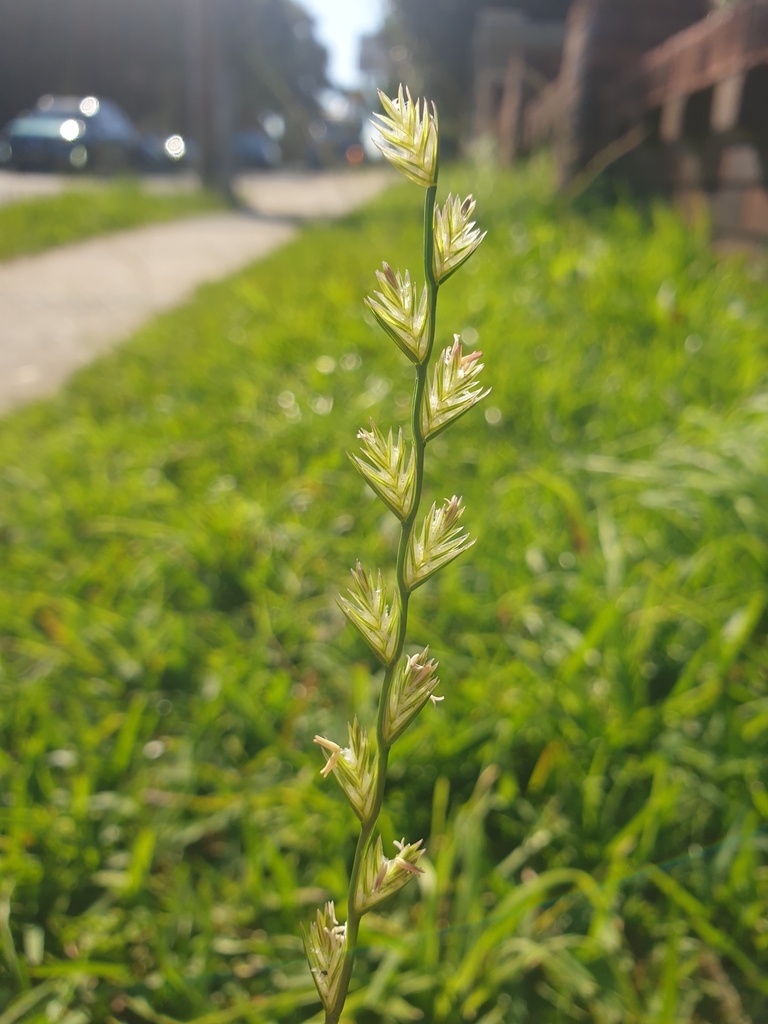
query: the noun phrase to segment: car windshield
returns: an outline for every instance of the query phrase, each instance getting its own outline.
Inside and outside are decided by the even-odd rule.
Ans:
[[[80,98],[74,97],[63,97],[59,98],[48,98],[44,101],[38,102],[37,108],[43,114],[52,115],[71,116],[81,112],[81,102]]]
[[[9,135],[19,137],[60,138],[60,129],[66,119],[60,115],[50,116],[31,115],[17,118],[10,123],[9,130]]]

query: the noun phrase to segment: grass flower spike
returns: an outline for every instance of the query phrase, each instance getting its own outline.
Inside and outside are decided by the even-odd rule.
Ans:
[[[485,237],[485,232],[481,232],[470,219],[475,211],[476,201],[470,195],[462,202],[459,197],[449,195],[442,209],[436,208],[435,213],[434,273],[438,283],[443,283],[470,258]]]
[[[363,442],[362,453],[366,459],[350,456],[363,477],[381,499],[399,519],[406,520],[412,507],[415,487],[415,462],[413,449],[404,441],[402,428],[395,441],[391,428],[386,439],[371,419],[371,430],[360,429],[357,436]]]
[[[430,439],[436,436],[490,393],[490,389],[483,390],[478,378],[485,365],[479,361],[483,354],[478,351],[464,355],[460,338],[456,334],[453,346],[445,349],[437,361],[423,409],[422,428],[425,439]]]
[[[428,289],[425,285],[419,298],[408,271],[403,275],[396,273],[385,261],[382,271],[377,271],[376,276],[383,291],[374,293],[376,298],[367,297],[364,301],[380,325],[413,362],[420,363],[424,360],[429,342],[429,302]]]
[[[391,99],[379,90],[379,95],[385,114],[375,114],[376,121],[372,122],[378,134],[375,143],[387,160],[416,184],[428,188],[436,184],[438,171],[438,121],[435,105],[429,110],[426,100],[414,102],[408,89],[404,91],[401,84],[396,99]]]
[[[349,620],[358,630],[381,662],[387,666],[394,658],[397,642],[399,619],[399,606],[396,599],[391,605],[387,603],[387,597],[382,581],[382,576],[380,570],[375,583],[372,572],[366,575],[359,561],[352,571],[353,588],[348,591],[350,599],[339,596],[337,600],[342,610]]]
[[[322,911],[318,909],[315,921],[310,925],[309,936],[303,933],[304,947],[313,977],[325,1009],[330,1010],[338,997],[340,983],[347,949],[346,936],[346,925],[340,925],[336,919],[334,903],[329,901]]]
[[[355,908],[360,913],[364,913],[374,908],[404,887],[410,880],[424,872],[416,864],[424,852],[421,848],[421,841],[414,844],[406,844],[404,839],[394,844],[398,852],[394,858],[389,859],[384,856],[381,836],[376,842],[368,847],[360,874],[355,899]]]
[[[380,94],[385,113],[378,116],[379,146],[387,159],[410,179],[426,188],[424,215],[424,289],[418,294],[409,271],[395,273],[386,262],[376,276],[382,289],[365,301],[381,327],[414,365],[415,383],[408,441],[402,429],[383,431],[372,421],[369,429],[360,429],[361,454],[349,456],[365,480],[399,522],[395,595],[389,599],[380,572],[366,574],[359,562],[352,572],[353,586],[338,604],[384,666],[374,735],[362,730],[356,718],[349,727],[349,745],[346,749],[326,737],[314,737],[326,757],[322,776],[334,773],[361,824],[349,879],[346,926],[336,925],[332,904],[318,917],[305,944],[310,965],[325,1012],[325,1024],[339,1024],[350,985],[362,915],[400,891],[410,879],[420,874],[421,842],[396,844],[396,856],[385,858],[381,838],[373,835],[383,806],[390,749],[430,701],[437,705],[437,663],[429,657],[429,649],[405,657],[409,604],[413,591],[475,543],[459,525],[464,509],[460,497],[433,504],[418,532],[416,526],[425,478],[426,443],[486,396],[477,377],[483,368],[479,351],[464,356],[459,338],[439,356],[430,374],[435,337],[439,285],[472,255],[483,236],[470,220],[476,206],[471,198],[461,203],[449,196],[442,210],[435,210],[439,166],[437,112],[417,102],[401,87],[395,100]]]

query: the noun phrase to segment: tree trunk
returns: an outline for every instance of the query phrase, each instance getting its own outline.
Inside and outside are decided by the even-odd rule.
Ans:
[[[232,75],[233,56],[225,6],[220,0],[185,0],[185,31],[186,77],[188,134],[197,146],[197,168],[204,185],[217,191],[228,201],[233,201],[232,184],[232,140],[234,132],[234,95]]]

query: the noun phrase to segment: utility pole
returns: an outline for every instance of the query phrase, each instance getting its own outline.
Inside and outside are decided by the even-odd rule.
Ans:
[[[229,23],[226,0],[183,0],[187,123],[189,137],[197,145],[197,168],[204,185],[217,191],[229,202],[233,202],[232,183],[233,164],[232,143],[234,127],[233,34]]]

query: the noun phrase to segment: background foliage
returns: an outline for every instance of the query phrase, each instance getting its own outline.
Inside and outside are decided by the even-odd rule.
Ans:
[[[478,543],[471,554],[416,595],[412,635],[439,656],[446,700],[397,745],[383,823],[385,840],[428,838],[429,869],[386,919],[369,916],[350,1017],[362,1024],[423,1019],[434,1021],[734,1024],[765,1019],[768,996],[766,741],[768,734],[766,287],[739,262],[716,263],[705,243],[662,207],[647,216],[628,204],[569,211],[550,198],[548,165],[537,163],[515,177],[474,176],[482,222],[492,230],[475,261],[446,288],[438,334],[446,344],[455,329],[486,353],[492,405],[429,447],[429,494],[464,493]],[[410,369],[361,313],[377,262],[418,266],[418,193],[404,186],[341,225],[311,229],[289,248],[150,326],[123,349],[84,371],[58,397],[15,414],[0,426],[0,949],[0,1022],[300,1022],[316,1014],[318,1004],[298,945],[298,925],[326,895],[341,899],[355,836],[339,791],[319,778],[314,732],[339,737],[353,708],[372,716],[378,676],[332,601],[355,557],[391,564],[394,524],[365,494],[344,453],[370,414],[383,424],[408,419]]]
[[[440,111],[441,137],[455,148],[462,134],[466,135],[467,121],[471,113],[474,96],[473,78],[474,74],[473,41],[475,21],[479,12],[486,7],[518,10],[534,20],[564,21],[573,0],[389,0],[389,15],[382,33],[397,58],[399,80],[410,82],[415,94],[423,94],[434,98]]]

